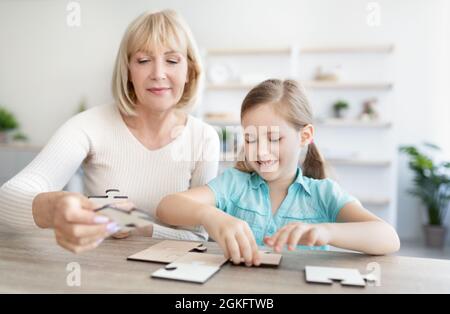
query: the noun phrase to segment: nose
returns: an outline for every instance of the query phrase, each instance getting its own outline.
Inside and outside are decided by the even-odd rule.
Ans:
[[[268,158],[269,158],[270,153],[269,144],[266,138],[265,137],[261,137],[258,142],[258,159],[261,160],[265,160]]]
[[[151,64],[153,65],[150,74],[150,78],[153,80],[157,80],[157,81],[166,79],[166,71],[164,62],[163,62],[160,60],[156,60]]]

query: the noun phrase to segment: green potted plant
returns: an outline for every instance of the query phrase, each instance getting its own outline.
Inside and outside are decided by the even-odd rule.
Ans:
[[[221,142],[222,146],[222,150],[224,153],[229,152],[230,147],[229,147],[232,143],[230,142],[234,140],[234,138],[233,133],[225,127],[223,127],[218,130],[219,138]]]
[[[444,247],[447,229],[444,225],[446,215],[449,208],[450,198],[450,162],[441,162],[437,163],[430,157],[414,146],[402,146],[399,150],[409,156],[409,167],[414,173],[414,188],[410,190],[411,194],[419,198],[427,210],[428,223],[424,226],[426,241],[427,245],[433,247]],[[440,150],[437,146],[426,142],[423,146],[435,151]]]
[[[340,119],[345,118],[347,112],[349,108],[349,106],[348,102],[341,100],[339,100],[333,104],[334,117]]]
[[[12,138],[14,142],[21,144],[23,144],[27,143],[29,139],[27,135],[20,131],[19,131],[15,133]]]
[[[4,108],[0,106],[0,143],[6,143],[7,141],[7,132],[11,131],[15,129],[19,126],[17,121],[13,114]]]

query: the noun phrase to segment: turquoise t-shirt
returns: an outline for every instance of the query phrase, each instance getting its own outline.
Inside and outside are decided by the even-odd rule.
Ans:
[[[252,230],[258,245],[262,246],[264,237],[273,235],[279,229],[288,223],[299,222],[312,224],[336,222],[336,218],[340,210],[345,204],[357,200],[342,190],[337,183],[329,179],[318,180],[303,176],[299,167],[294,181],[289,187],[287,195],[274,215],[272,213],[268,183],[256,173],[246,173],[230,167],[220,175],[208,183],[209,188],[215,193],[216,207],[231,215],[247,222]],[[326,247],[312,247],[312,249],[326,249]],[[302,248],[308,247],[298,246]]]

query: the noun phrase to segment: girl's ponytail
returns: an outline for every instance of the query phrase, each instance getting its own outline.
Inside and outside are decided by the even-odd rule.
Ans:
[[[302,167],[303,175],[315,179],[325,179],[326,177],[325,166],[325,162],[320,153],[316,145],[313,142],[308,145],[306,156]]]

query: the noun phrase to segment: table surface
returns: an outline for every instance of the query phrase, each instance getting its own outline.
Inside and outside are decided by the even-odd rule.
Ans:
[[[135,236],[120,240],[107,239],[95,250],[77,255],[64,250],[57,245],[51,230],[39,230],[18,234],[0,231],[0,292],[5,293],[39,292],[48,293],[184,293],[188,294],[209,293],[395,293],[450,293],[450,261],[396,256],[385,256],[377,257],[353,253],[306,251],[284,252],[280,266],[276,268],[235,266],[228,263],[206,283],[200,284],[150,278],[151,273],[162,267],[163,264],[127,261],[126,257],[144,249],[160,241],[155,239]],[[336,283],[332,285],[312,284],[305,281],[305,266],[315,266],[357,268],[362,273],[367,273],[367,265],[374,262],[378,263],[381,274],[380,286],[371,285],[364,288],[346,287]],[[80,286],[69,287],[66,280],[70,272],[66,268],[71,261],[80,264],[81,278]],[[207,242],[208,253],[222,254],[216,243]]]

